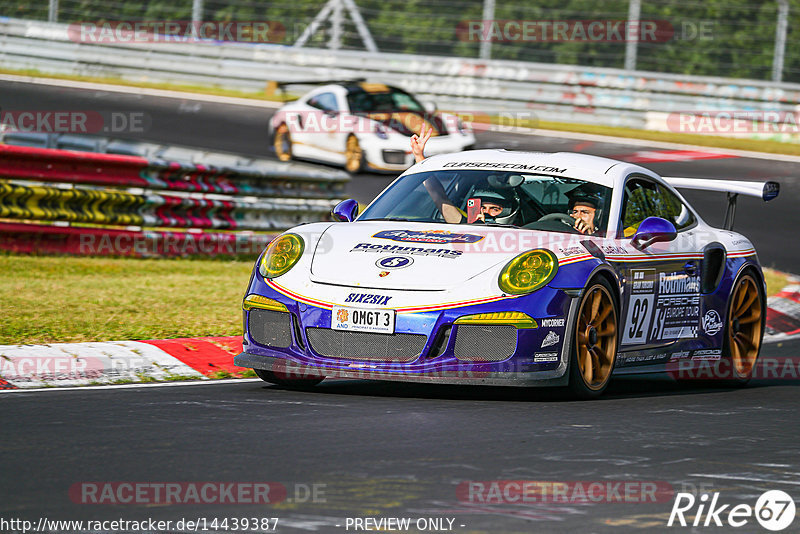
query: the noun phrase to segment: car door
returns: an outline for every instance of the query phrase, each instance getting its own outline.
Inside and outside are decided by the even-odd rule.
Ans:
[[[699,240],[695,234],[697,219],[689,207],[664,184],[646,176],[632,175],[626,180],[621,214],[619,239],[630,240],[643,220],[652,216],[664,218],[675,225],[679,237],[669,242],[655,243],[625,260],[625,295],[621,317],[623,317],[620,350],[641,350],[670,344],[676,340],[696,337],[700,310],[700,261],[702,257]]]
[[[316,95],[310,98],[307,103],[311,109],[306,119],[303,142],[307,143],[316,149],[344,156],[343,148],[346,140],[346,134],[341,126],[346,122],[340,120],[341,106],[335,93],[328,91]]]

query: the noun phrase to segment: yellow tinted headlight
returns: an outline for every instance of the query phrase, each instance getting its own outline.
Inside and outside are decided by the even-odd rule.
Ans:
[[[461,324],[486,325],[509,325],[521,329],[537,328],[538,326],[535,320],[526,314],[521,312],[516,312],[509,311],[505,312],[499,312],[475,314],[460,317],[454,323],[458,325]]]
[[[501,290],[509,294],[523,294],[532,292],[540,288],[552,280],[558,270],[558,259],[550,250],[538,249],[523,253],[513,259],[504,267],[499,276],[498,283]]]
[[[295,265],[302,255],[304,248],[304,243],[301,237],[295,234],[284,234],[270,243],[259,264],[259,273],[265,278],[275,278],[287,272]]]
[[[270,310],[275,311],[287,312],[288,308],[283,304],[275,300],[255,294],[250,294],[245,297],[243,301],[243,309],[248,310],[255,308]]]

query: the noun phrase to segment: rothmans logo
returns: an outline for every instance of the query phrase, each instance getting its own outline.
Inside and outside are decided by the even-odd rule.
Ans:
[[[422,256],[433,256],[453,259],[461,256],[462,251],[443,248],[433,249],[435,248],[376,244],[366,243],[357,243],[349,252],[360,252],[383,253],[389,252],[396,253],[402,253],[407,255]]]

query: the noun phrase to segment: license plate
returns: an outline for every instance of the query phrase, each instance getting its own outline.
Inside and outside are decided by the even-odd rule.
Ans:
[[[394,334],[395,320],[395,310],[354,308],[334,306],[332,310],[331,329],[391,334]]]

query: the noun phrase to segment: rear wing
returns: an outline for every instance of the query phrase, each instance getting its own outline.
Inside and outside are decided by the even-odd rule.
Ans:
[[[736,203],[739,194],[761,198],[766,202],[772,200],[778,196],[780,189],[779,183],[774,181],[756,182],[678,177],[677,177],[663,177],[664,181],[675,188],[686,189],[694,189],[721,192],[727,193],[728,204],[724,224],[725,229],[732,230],[734,222]]]
[[[266,90],[266,94],[270,95],[274,94],[276,90],[280,90],[283,94],[286,86],[297,85],[317,85],[340,84],[344,84],[359,83],[367,80],[364,78],[353,78],[351,79],[338,79],[324,80],[326,79],[308,80],[280,81],[271,80],[267,82]]]

